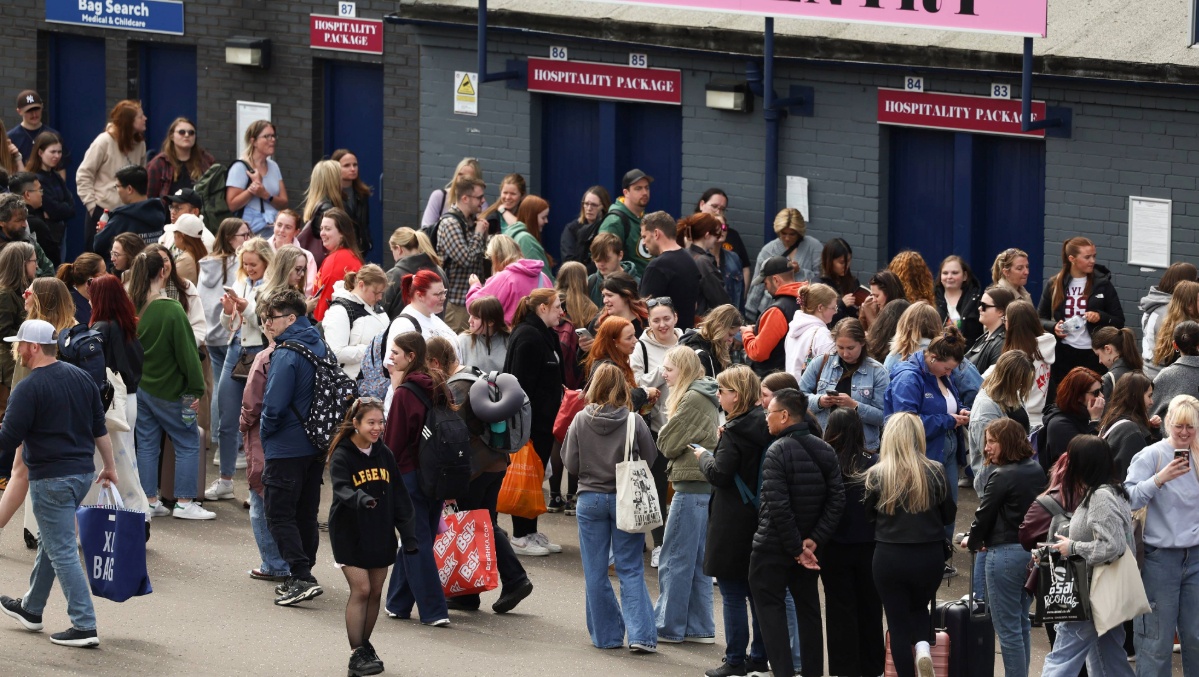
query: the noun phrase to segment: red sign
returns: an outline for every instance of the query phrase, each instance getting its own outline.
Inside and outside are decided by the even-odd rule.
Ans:
[[[383,22],[379,20],[371,20],[312,14],[310,18],[310,44],[311,48],[374,54],[383,54]]]
[[[531,57],[528,60],[528,91],[605,99],[681,105],[681,71],[673,69],[643,68],[612,64],[574,61],[562,61]]]
[[[1006,99],[977,96],[919,92],[879,88],[878,93],[878,123],[883,124],[1013,136],[1045,138],[1045,129],[1026,132],[1021,130],[1021,101],[1017,99]],[[1032,121],[1044,120],[1046,113],[1046,104],[1042,101],[1032,101]]]

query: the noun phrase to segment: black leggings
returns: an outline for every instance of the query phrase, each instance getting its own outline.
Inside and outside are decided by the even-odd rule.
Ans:
[[[887,622],[892,657],[897,677],[915,677],[915,668],[911,650],[916,641],[932,641],[932,623],[930,606],[943,579],[944,555],[942,542],[907,544],[879,543],[875,547],[873,562],[873,578],[881,599]]]
[[[541,460],[543,468],[550,458],[555,439],[551,431],[534,431],[531,435],[531,440],[535,451]],[[537,518],[530,519],[512,516],[513,532],[513,538],[520,538],[537,532]]]

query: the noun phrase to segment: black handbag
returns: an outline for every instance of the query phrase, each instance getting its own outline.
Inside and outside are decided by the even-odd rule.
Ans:
[[[1035,623],[1054,623],[1091,620],[1089,589],[1090,568],[1084,559],[1078,556],[1063,557],[1055,550],[1046,548],[1038,550],[1038,575],[1036,596]]]
[[[232,370],[231,376],[236,382],[245,383],[252,368],[255,355],[248,352],[247,350],[243,349]]]

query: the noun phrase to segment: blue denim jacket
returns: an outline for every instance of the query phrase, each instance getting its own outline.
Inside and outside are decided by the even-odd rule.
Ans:
[[[851,378],[851,397],[859,403],[858,412],[862,420],[866,448],[872,450],[879,449],[881,427],[883,423],[884,396],[890,381],[889,374],[882,364],[867,356],[864,361]],[[831,353],[826,361],[824,357],[815,358],[811,363],[817,367],[805,370],[800,381],[800,390],[808,396],[809,408],[823,428],[826,424],[831,409],[822,409],[818,403],[819,397],[835,389],[844,371],[844,366],[839,356]]]

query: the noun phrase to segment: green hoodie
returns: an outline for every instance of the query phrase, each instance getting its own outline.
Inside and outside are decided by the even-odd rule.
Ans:
[[[603,306],[602,289],[602,285],[605,277],[597,271],[588,276],[588,284],[589,296],[594,303],[599,307]],[[631,262],[621,260],[621,270],[640,282],[636,272],[636,266]]]
[[[519,221],[511,225],[506,224],[502,227],[501,232],[514,240],[520,248],[523,258],[542,261],[544,264],[543,271],[553,284],[554,280],[550,259],[540,241],[529,232],[525,224]]]
[[[689,487],[680,487],[679,483],[708,483],[689,444],[698,444],[708,450],[714,450],[717,444],[718,411],[717,382],[709,377],[702,377],[691,384],[676,410],[659,432],[658,447],[661,453],[669,459],[667,477],[675,486],[676,491],[686,491]],[[706,492],[711,487],[702,487]]]
[[[637,271],[633,275],[638,281],[642,277],[650,259],[648,252],[642,246],[640,229],[641,219],[626,206],[620,198],[612,204],[599,229],[600,233],[609,232],[622,239],[624,252],[624,260],[632,263]]]

